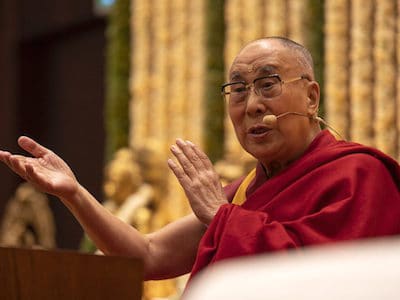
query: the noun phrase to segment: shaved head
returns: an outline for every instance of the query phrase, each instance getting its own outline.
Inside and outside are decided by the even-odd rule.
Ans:
[[[256,44],[262,44],[266,43],[275,42],[281,46],[294,53],[292,54],[301,68],[302,67],[310,77],[311,80],[314,80],[315,76],[314,75],[314,65],[312,56],[308,49],[302,45],[292,40],[285,37],[275,36],[271,37],[267,37],[259,39],[252,41],[243,47],[240,51],[238,56],[249,47],[250,47]]]

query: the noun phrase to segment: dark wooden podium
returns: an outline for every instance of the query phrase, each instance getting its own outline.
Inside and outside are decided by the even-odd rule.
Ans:
[[[0,247],[0,299],[11,300],[33,300],[37,299],[46,300],[82,299],[93,300],[105,299],[132,300],[141,300],[142,290],[143,264],[139,259],[123,257],[105,256],[94,255],[62,250],[43,250]]]

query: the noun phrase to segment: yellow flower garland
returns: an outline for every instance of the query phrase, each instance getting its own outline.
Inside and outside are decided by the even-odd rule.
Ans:
[[[287,36],[286,16],[287,8],[286,1],[278,0],[271,0],[267,1],[264,1],[264,36]]]
[[[188,68],[186,84],[188,97],[185,100],[187,104],[185,116],[186,116],[185,136],[197,144],[198,146],[203,147],[204,109],[204,101],[205,93],[204,89],[206,76],[205,69],[206,65],[205,48],[205,1],[189,1],[189,10],[187,18],[188,22],[188,44],[186,57],[191,57],[190,64]]]
[[[375,82],[374,89],[375,111],[374,127],[375,131],[375,142],[377,147],[384,152],[392,156],[396,156],[396,144],[397,132],[394,125],[396,121],[395,90],[396,79],[395,58],[395,5],[394,1],[388,0],[376,1],[375,8],[376,12],[375,17],[375,33],[374,31],[375,45],[373,54],[375,65]]]
[[[325,83],[325,104],[327,115],[327,120],[344,138],[348,138],[348,118],[349,114],[348,93],[348,68],[349,64],[348,55],[348,33],[349,21],[348,0],[326,0],[325,5],[326,18],[325,29]]]
[[[243,37],[242,40],[246,43],[255,39],[261,38],[263,33],[262,22],[259,21],[263,18],[262,14],[263,10],[261,9],[263,5],[263,1],[257,0],[243,0],[242,3],[242,11],[245,13],[242,13],[242,22],[243,26],[242,33]]]
[[[374,69],[372,61],[372,32],[373,6],[372,0],[353,0],[351,3],[351,18],[352,22],[351,33],[351,49],[350,54],[351,66],[350,89],[351,113],[351,139],[358,142],[368,145],[373,146],[372,126],[373,112],[373,100],[372,96],[373,76]]]
[[[242,7],[242,0],[225,0],[225,14],[226,28],[225,47],[224,51],[225,61],[225,68],[227,74],[231,65],[235,56],[240,49],[242,45],[241,29]],[[241,148],[237,140],[233,127],[229,118],[228,114],[226,114],[224,122],[225,130],[225,148],[226,156],[235,156],[242,152]]]
[[[396,38],[397,42],[396,46],[397,64],[397,85],[396,83],[397,99],[396,103],[397,105],[397,156],[397,160],[400,161],[400,137],[399,139],[400,131],[400,5],[398,2],[397,9],[397,34]]]
[[[289,15],[287,19],[288,33],[289,38],[301,44],[306,45],[306,28],[305,19],[307,16],[307,7],[308,1],[304,0],[303,1],[293,0],[289,0],[287,3]]]
[[[168,88],[169,84],[168,77],[168,59],[167,55],[169,46],[169,38],[167,28],[168,28],[169,14],[168,5],[166,1],[152,1],[152,15],[150,24],[153,35],[152,50],[154,54],[146,63],[152,66],[150,76],[148,79],[151,86],[149,90],[148,101],[145,105],[147,106],[149,113],[145,122],[148,124],[149,132],[148,138],[153,138],[159,142],[163,147],[162,151],[167,157],[168,153],[167,131],[168,125],[167,105],[168,103]],[[136,51],[142,52],[142,50],[139,44]]]
[[[140,45],[140,51],[134,50],[131,64],[132,68],[131,82],[130,86],[131,94],[133,99],[131,107],[131,123],[130,144],[133,146],[143,144],[147,135],[147,101],[149,93],[149,75],[148,64],[150,53],[150,35],[149,28],[145,25],[149,22],[150,16],[150,2],[146,1],[132,1],[132,27],[132,33],[131,37],[132,43],[132,49],[138,49],[138,45]]]

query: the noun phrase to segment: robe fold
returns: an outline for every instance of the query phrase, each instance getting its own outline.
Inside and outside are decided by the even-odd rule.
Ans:
[[[196,260],[191,273],[191,277],[208,265],[224,259],[326,243],[364,238],[400,234],[400,169],[398,163],[378,150],[358,144],[337,140],[325,129],[316,137],[302,156],[277,175],[268,180],[261,165],[257,166],[255,177],[246,190],[246,200],[241,206],[230,203],[221,206],[200,242]],[[224,188],[230,202],[231,201],[242,179]]]

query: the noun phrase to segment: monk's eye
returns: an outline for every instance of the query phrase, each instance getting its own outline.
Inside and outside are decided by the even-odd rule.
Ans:
[[[238,94],[246,93],[247,89],[245,85],[241,83],[237,83],[239,84],[235,84],[231,85],[231,93],[240,93]]]
[[[279,93],[280,88],[280,84],[279,79],[278,79],[274,77],[269,77],[265,78],[262,78],[258,80],[255,81],[255,89],[257,94],[267,98],[272,97]]]

